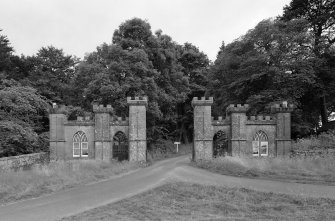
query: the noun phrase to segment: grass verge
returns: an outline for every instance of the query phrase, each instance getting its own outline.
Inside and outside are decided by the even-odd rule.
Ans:
[[[327,158],[251,158],[229,157],[220,157],[210,161],[204,160],[190,163],[191,165],[208,170],[212,172],[225,175],[240,176],[252,178],[271,179],[302,183],[315,183],[320,184],[335,185],[335,161],[333,157]]]
[[[144,166],[140,164],[126,161],[122,162],[113,162],[109,163],[95,160],[75,160],[71,161],[62,161],[52,162],[46,165],[37,165],[30,170],[20,171],[9,171],[1,174],[0,179],[0,204],[3,204],[19,200],[37,197],[42,195],[77,186],[110,178],[117,175],[131,171]]]
[[[62,219],[62,221],[111,220],[335,220],[335,200],[325,199],[305,198],[283,194],[265,193],[246,189],[209,186],[179,182],[177,183],[169,183],[139,195],[111,204],[97,208],[69,217]]]

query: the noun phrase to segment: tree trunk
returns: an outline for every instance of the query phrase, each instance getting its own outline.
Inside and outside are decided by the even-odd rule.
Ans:
[[[320,98],[320,111],[321,117],[322,127],[326,126],[326,125],[328,122],[328,117],[326,103],[326,99],[324,95],[321,97]]]

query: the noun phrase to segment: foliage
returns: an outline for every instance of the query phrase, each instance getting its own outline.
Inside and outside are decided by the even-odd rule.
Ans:
[[[0,141],[0,156],[7,156],[30,153],[46,149],[45,135],[38,136],[41,132],[45,131],[43,121],[45,121],[46,112],[48,104],[45,99],[38,94],[34,88],[22,86],[13,80],[10,81],[3,79],[0,85],[0,135],[1,133]]]
[[[0,73],[4,71],[8,70],[11,64],[10,58],[12,54],[13,50],[13,48],[11,47],[8,39],[7,36],[3,35],[0,34],[0,69]],[[1,33],[2,30],[0,28],[0,33]]]
[[[148,96],[149,102],[147,113],[147,129],[149,144],[160,139],[167,139],[172,136],[177,136],[176,127],[182,128],[183,133],[190,128],[189,124],[186,126],[179,122],[189,122],[190,115],[188,111],[191,107],[188,107],[187,113],[189,117],[186,120],[183,112],[179,112],[180,116],[176,115],[177,104],[181,104],[181,109],[186,109],[183,105],[191,95],[193,91],[197,91],[201,90],[204,94],[204,87],[205,83],[204,70],[208,65],[208,60],[206,55],[201,52],[194,46],[188,43],[182,46],[172,41],[171,37],[163,34],[159,31],[152,35],[150,24],[143,20],[135,18],[125,22],[120,25],[119,29],[115,30],[113,38],[113,43],[109,45],[105,43],[98,47],[96,51],[89,54],[78,66],[78,71],[74,78],[74,84],[78,91],[83,93],[81,104],[86,104],[94,102],[105,104],[109,103],[114,107],[117,115],[127,115],[127,108],[125,97],[130,96]],[[191,133],[188,130],[186,136]],[[188,136],[185,140],[189,140]]]
[[[318,123],[318,117],[315,117],[315,109],[306,103],[310,101],[306,97],[315,83],[315,72],[312,66],[316,60],[306,45],[311,44],[311,39],[307,30],[306,22],[303,20],[296,20],[288,22],[283,22],[279,20],[268,19],[261,22],[252,30],[232,43],[222,48],[211,70],[211,75],[209,87],[209,93],[215,96],[217,102],[213,112],[217,113],[231,103],[249,103],[253,108],[249,111],[253,114],[260,112],[268,112],[268,108],[273,102],[286,100],[298,107],[293,120],[294,124],[294,132],[304,133],[304,129],[307,132]]]
[[[72,90],[70,83],[74,75],[75,71],[75,66],[78,61],[78,59],[70,55],[65,55],[62,49],[58,49],[52,46],[43,47],[39,50],[37,54],[31,57],[23,58],[24,62],[28,63],[30,69],[28,75],[25,79],[21,81],[22,83],[33,87],[37,89],[38,93],[50,100],[54,102],[61,103],[70,104],[72,100],[71,96],[76,92]]]
[[[307,21],[311,38],[311,44],[308,45],[311,51],[318,60],[312,66],[317,77],[315,86],[310,96],[318,102],[315,102],[319,108],[323,125],[327,124],[329,114],[335,110],[335,101],[334,96],[335,92],[334,85],[335,78],[334,74],[335,66],[335,46],[334,48],[335,40],[335,2],[327,0],[293,0],[284,8],[284,12],[281,18],[284,21],[290,21],[298,19],[303,19]]]

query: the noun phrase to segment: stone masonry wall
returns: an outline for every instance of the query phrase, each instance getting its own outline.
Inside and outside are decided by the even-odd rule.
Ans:
[[[127,102],[129,106],[129,161],[146,161],[146,151],[147,147],[146,132],[146,109],[148,100],[147,97],[127,97]]]
[[[0,158],[0,172],[3,171],[13,170],[24,169],[28,168],[36,164],[43,164],[48,162],[49,160],[49,154],[45,152],[40,152],[42,153],[36,153],[23,155],[15,156],[10,157]]]
[[[211,112],[211,106],[213,103],[213,97],[207,98],[203,97],[199,100],[196,96],[192,101],[192,105],[194,109],[194,143],[193,156],[193,160],[204,159],[211,159],[213,156],[213,130]]]

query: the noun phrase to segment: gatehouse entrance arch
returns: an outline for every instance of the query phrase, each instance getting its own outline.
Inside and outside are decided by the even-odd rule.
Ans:
[[[225,132],[220,130],[214,135],[213,142],[213,156],[216,157],[224,156],[227,154],[228,150],[228,143],[227,136]]]
[[[129,153],[128,140],[126,136],[123,132],[120,131],[116,133],[113,138],[113,149],[112,153],[113,155],[113,159],[115,159],[119,161],[128,160],[129,160]]]

